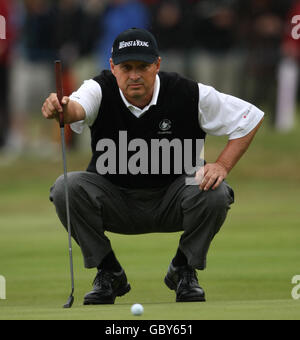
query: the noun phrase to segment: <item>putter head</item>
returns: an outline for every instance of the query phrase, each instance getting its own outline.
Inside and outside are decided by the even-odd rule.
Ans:
[[[71,308],[73,304],[74,300],[74,299],[73,295],[70,295],[67,301],[67,303],[62,307],[65,308]]]

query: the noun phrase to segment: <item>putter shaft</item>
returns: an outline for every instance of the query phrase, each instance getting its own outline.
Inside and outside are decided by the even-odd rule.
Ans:
[[[72,247],[71,232],[70,215],[69,202],[68,181],[66,161],[66,153],[65,138],[64,127],[59,128],[61,132],[62,152],[63,159],[64,177],[64,182],[65,196],[66,202],[67,224],[68,233],[69,255],[70,266],[71,282],[71,286],[72,290],[67,304],[64,305],[64,308],[70,308],[72,305],[74,300],[73,296],[74,288],[74,279],[73,260]]]
[[[66,155],[65,134],[64,129],[64,112],[59,113],[59,122],[61,134],[62,156],[63,163],[64,177],[64,184],[66,205],[67,223],[68,236],[69,252],[70,268],[71,280],[71,286],[72,290],[67,302],[63,307],[66,308],[71,308],[74,300],[73,294],[74,292],[74,277],[73,262],[72,245],[71,234],[70,211],[69,201],[68,184],[67,168]],[[61,61],[57,60],[55,64],[56,88],[57,96],[60,103],[62,105],[63,92],[62,81],[62,70]]]

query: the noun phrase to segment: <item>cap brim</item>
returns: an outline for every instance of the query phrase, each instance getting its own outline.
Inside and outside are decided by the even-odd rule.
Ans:
[[[154,55],[135,54],[129,54],[120,56],[114,57],[112,57],[113,62],[116,66],[117,65],[124,62],[131,61],[140,61],[152,64],[156,59],[157,61],[158,56]]]

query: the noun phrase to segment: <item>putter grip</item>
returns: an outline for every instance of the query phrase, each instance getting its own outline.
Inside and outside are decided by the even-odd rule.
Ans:
[[[62,106],[63,91],[62,82],[62,67],[61,62],[62,61],[59,60],[55,61],[55,67],[56,85],[56,91],[59,102]],[[61,112],[59,114],[59,121],[60,127],[64,127],[64,114],[65,113]]]

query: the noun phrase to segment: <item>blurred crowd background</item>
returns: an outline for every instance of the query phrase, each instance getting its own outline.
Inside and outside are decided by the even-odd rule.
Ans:
[[[117,34],[130,27],[144,27],[156,35],[163,60],[162,70],[178,72],[197,81],[214,87],[219,91],[237,96],[254,104],[266,111],[269,123],[274,129],[285,131],[292,129],[294,125],[299,94],[298,82],[299,78],[300,40],[294,39],[291,34],[293,27],[292,19],[296,14],[300,15],[300,0],[55,0],[0,0],[0,15],[6,18],[6,39],[0,40],[0,144],[1,154],[22,154],[29,151],[39,152],[43,155],[51,154],[59,140],[57,124],[44,120],[41,114],[42,103],[49,93],[55,92],[54,71],[54,60],[59,58],[63,61],[64,77],[64,91],[67,96],[81,85],[84,79],[94,78],[103,68],[108,68],[112,43]],[[68,145],[74,148],[79,147],[78,136],[74,136],[67,126]]]

